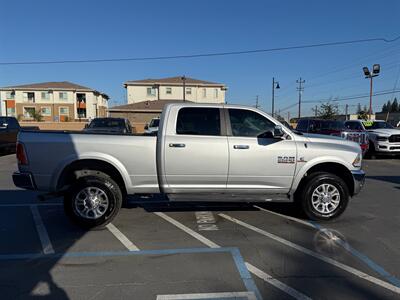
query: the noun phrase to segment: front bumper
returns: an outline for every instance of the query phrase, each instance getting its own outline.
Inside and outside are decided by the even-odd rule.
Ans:
[[[35,186],[34,180],[31,174],[30,173],[26,173],[14,172],[12,176],[14,184],[18,187],[20,188],[34,190],[36,189],[36,184]]]
[[[391,143],[384,141],[377,141],[375,144],[375,151],[378,152],[391,153],[396,154],[400,154],[400,143]]]
[[[353,170],[355,171],[351,171],[353,178],[354,184],[354,188],[353,195],[355,195],[359,193],[363,186],[365,181],[365,172],[362,170]]]

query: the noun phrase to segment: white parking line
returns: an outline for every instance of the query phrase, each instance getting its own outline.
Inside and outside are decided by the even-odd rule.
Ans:
[[[263,279],[263,280],[297,299],[303,300],[306,299],[311,299],[303,294],[293,289],[282,282],[276,279],[272,280],[272,276],[265,273],[249,263],[245,262],[246,266],[250,272],[259,277],[257,274],[254,274],[253,271],[258,270],[262,272],[266,276],[263,276],[271,279],[266,280],[262,277],[259,278]],[[201,235],[179,222],[163,213],[159,212],[154,213],[159,216],[195,238],[204,244],[211,248],[219,248],[222,247],[213,242],[205,237]]]
[[[38,209],[36,205],[30,205],[31,212],[33,216],[33,219],[35,223],[36,229],[37,230],[44,254],[51,254],[55,253],[49,237],[45,226],[43,222],[40,214]]]
[[[249,229],[274,240],[287,246],[297,250],[332,265],[350,273],[360,278],[368,281],[399,294],[400,294],[400,288],[386,282],[356,269],[341,263],[335,260],[308,249],[304,247],[277,236],[273,234],[251,225],[222,213],[218,216],[220,216],[226,219]]]
[[[208,293],[186,294],[164,295],[158,295],[156,299],[157,300],[186,300],[207,299],[231,299],[244,298],[248,300],[257,300],[256,295],[252,292],[223,292],[221,293]]]
[[[288,216],[272,211],[268,210],[256,205],[252,205],[256,208],[260,210],[277,216],[293,221],[314,229],[316,228],[312,225],[312,224],[308,222],[294,217]]]
[[[130,241],[120,230],[111,223],[109,223],[106,227],[129,251],[139,251],[139,248]]]
[[[245,263],[248,270],[256,276],[273,285],[284,291],[288,294],[297,299],[309,300],[310,298],[300,293],[296,290],[284,284],[276,279],[275,279],[270,275],[252,265],[248,263]]]
[[[155,214],[159,216],[187,233],[195,238],[204,244],[211,248],[220,248],[220,246],[189,228],[174,219],[163,213],[159,212],[155,212]]]

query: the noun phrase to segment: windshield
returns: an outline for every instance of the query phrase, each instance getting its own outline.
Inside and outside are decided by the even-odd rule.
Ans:
[[[149,125],[149,127],[159,127],[159,119],[152,119]]]
[[[374,122],[370,122],[366,121],[368,122],[363,122],[365,128],[368,129],[393,129],[394,127],[388,123],[386,122],[378,122],[372,121]]]
[[[122,128],[126,125],[124,125],[124,121],[119,119],[96,119],[92,121],[88,127],[89,128],[102,128],[106,127],[115,128]]]

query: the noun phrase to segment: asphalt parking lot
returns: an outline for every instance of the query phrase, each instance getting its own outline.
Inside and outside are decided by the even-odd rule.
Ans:
[[[140,203],[129,203],[106,230],[86,232],[72,225],[64,215],[61,202],[57,199],[46,202],[37,201],[35,192],[19,190],[12,184],[11,175],[16,166],[14,155],[0,157],[0,299],[46,298],[54,299],[273,299],[400,299],[400,159],[382,159],[363,162],[367,175],[366,186],[360,195],[352,200],[345,214],[336,221],[327,223],[313,223],[302,218],[291,205],[216,203],[209,205],[194,203],[167,203],[148,198],[140,198]]]

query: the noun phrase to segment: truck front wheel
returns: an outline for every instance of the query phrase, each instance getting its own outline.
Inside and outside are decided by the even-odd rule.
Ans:
[[[338,217],[343,213],[347,206],[349,199],[349,191],[345,182],[339,177],[333,174],[324,172],[319,172],[310,175],[306,182],[301,194],[301,202],[303,210],[308,217],[313,220],[330,220]]]
[[[118,184],[105,174],[98,171],[98,174],[79,178],[70,188],[64,197],[64,209],[67,215],[73,222],[82,227],[88,229],[102,229],[115,218],[122,204],[122,194]]]

